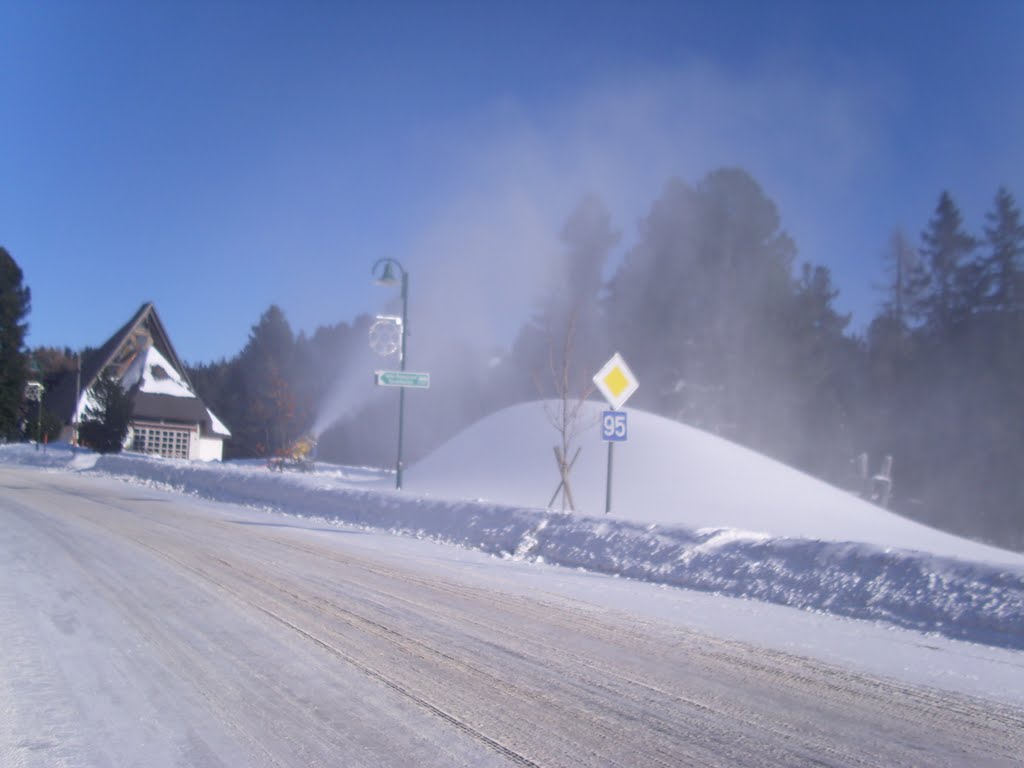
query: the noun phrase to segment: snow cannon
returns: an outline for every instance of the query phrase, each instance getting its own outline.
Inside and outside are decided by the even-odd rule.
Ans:
[[[292,457],[297,460],[312,460],[315,456],[317,442],[311,434],[306,434],[295,441],[291,446],[289,450]]]
[[[307,433],[299,438],[268,461],[268,468],[272,470],[281,471],[292,469],[306,472],[313,471],[315,467],[314,462],[316,454],[317,441],[312,435]]]

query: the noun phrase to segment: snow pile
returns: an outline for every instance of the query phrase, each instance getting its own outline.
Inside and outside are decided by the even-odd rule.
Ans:
[[[36,446],[32,444],[22,444],[0,445],[0,463],[50,468],[64,468],[76,470],[92,469],[100,458],[98,454],[86,449],[76,449],[65,443],[55,443],[51,445]]]
[[[759,532],[775,537],[794,537],[827,541],[851,541],[963,558],[1024,563],[1024,557],[912,522],[763,455],[703,431],[646,412],[628,410],[629,441],[615,446],[611,518],[692,528],[736,529]],[[476,499],[517,506],[545,507],[560,481],[552,449],[559,436],[548,421],[542,404],[532,403],[508,408],[477,423],[405,473],[407,489],[447,498]],[[598,424],[603,405],[588,402],[578,443],[583,448],[571,475],[572,491],[579,511],[604,517],[607,464],[606,444],[601,442]]]
[[[0,448],[0,461],[95,471],[172,488],[214,500],[238,503],[304,517],[312,517],[452,543],[504,558],[543,562],[869,620],[1009,648],[1024,649],[1024,556],[963,541],[965,551],[988,553],[991,557],[968,559],[921,551],[881,547],[870,543],[787,537],[727,527],[695,526],[556,512],[492,502],[447,500],[413,492],[388,490],[392,477],[372,470],[332,467],[310,474],[270,472],[258,463],[202,464],[124,454],[100,457],[53,446],[42,452],[21,445]],[[653,508],[652,516],[667,517],[665,508]],[[472,475],[472,463],[463,470]]]

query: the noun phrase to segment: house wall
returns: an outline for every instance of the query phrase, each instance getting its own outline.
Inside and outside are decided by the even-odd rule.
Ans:
[[[170,425],[147,422],[131,422],[123,446],[124,451],[134,452],[134,445],[137,429],[188,430],[188,460],[211,461],[221,461],[223,457],[223,439],[218,437],[202,437],[198,425]],[[70,443],[72,435],[72,426],[65,426],[61,434],[61,439]],[[152,451],[148,450],[144,453],[155,455]]]
[[[198,454],[197,458],[202,461],[221,461],[223,454],[223,440],[219,438],[209,437],[201,437],[197,440],[198,450]]]

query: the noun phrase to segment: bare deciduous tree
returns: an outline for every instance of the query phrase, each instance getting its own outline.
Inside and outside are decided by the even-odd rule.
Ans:
[[[546,332],[549,352],[549,369],[548,373],[551,389],[544,385],[539,374],[534,378],[543,401],[546,416],[559,435],[559,443],[553,448],[560,481],[548,505],[550,509],[561,494],[561,509],[576,511],[570,480],[571,470],[582,448],[577,445],[579,434],[587,425],[583,417],[586,400],[595,388],[590,375],[574,361],[578,307],[567,314],[562,328],[548,327]],[[553,397],[547,397],[552,388]]]

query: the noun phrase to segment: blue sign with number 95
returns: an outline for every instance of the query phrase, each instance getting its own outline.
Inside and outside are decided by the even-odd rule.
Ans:
[[[625,412],[617,411],[605,411],[602,415],[602,439],[605,441],[623,441],[627,440],[627,416]]]

